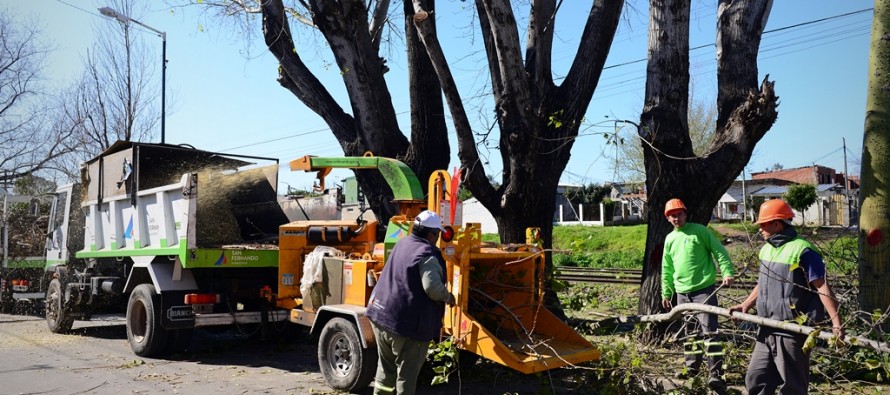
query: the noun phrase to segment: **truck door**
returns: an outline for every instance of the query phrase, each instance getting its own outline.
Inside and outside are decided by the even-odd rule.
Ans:
[[[68,259],[67,239],[69,235],[69,224],[71,205],[71,200],[72,190],[71,186],[65,186],[58,189],[52,203],[48,225],[46,248],[46,261],[47,267],[50,267],[66,263]]]

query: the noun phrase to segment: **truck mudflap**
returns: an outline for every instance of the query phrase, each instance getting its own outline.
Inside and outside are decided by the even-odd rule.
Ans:
[[[163,309],[162,318],[162,326],[166,329],[187,329],[196,327],[196,316],[193,307],[184,303],[184,298],[185,292],[161,292]]]

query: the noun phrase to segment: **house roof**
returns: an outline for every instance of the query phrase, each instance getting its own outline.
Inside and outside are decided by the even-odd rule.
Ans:
[[[733,202],[742,202],[743,190],[740,186],[732,186],[726,191],[719,201],[722,202],[732,203]],[[747,191],[749,195],[755,191],[760,189],[762,187],[756,186],[747,186]]]
[[[817,178],[816,174],[823,175],[830,175],[832,180],[837,172],[832,168],[818,165],[814,165],[790,169],[785,169],[773,171],[753,173],[751,175],[754,180],[769,178],[780,179],[802,184],[813,184],[817,182]]]
[[[755,192],[750,193],[750,195],[763,196],[772,196],[785,194],[788,190],[788,186],[781,185],[783,186],[766,186],[760,189]],[[838,184],[818,184],[816,188],[817,193],[824,192],[836,189],[841,189],[842,187]]]

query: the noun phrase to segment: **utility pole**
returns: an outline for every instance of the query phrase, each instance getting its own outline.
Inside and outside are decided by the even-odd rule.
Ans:
[[[847,160],[845,138],[842,138],[843,153],[844,161],[844,185],[845,197],[847,208],[847,217],[844,223],[847,228],[852,224],[852,206],[850,196],[850,187],[848,170],[847,165]]]

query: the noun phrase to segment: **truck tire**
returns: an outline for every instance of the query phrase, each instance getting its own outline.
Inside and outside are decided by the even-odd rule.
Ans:
[[[132,291],[127,305],[126,318],[127,338],[133,352],[138,356],[147,357],[158,356],[167,350],[167,332],[162,326],[161,296],[156,293],[154,285],[150,284],[140,284]]]
[[[48,327],[52,333],[66,333],[70,331],[72,327],[74,319],[72,313],[67,305],[67,299],[60,280],[54,278],[50,283],[46,294],[45,305],[45,314]]]
[[[375,375],[377,362],[377,351],[375,347],[363,348],[358,330],[355,324],[343,318],[337,317],[327,322],[321,332],[318,345],[318,354],[319,366],[327,384],[336,390],[351,392],[358,391],[368,387]]]

